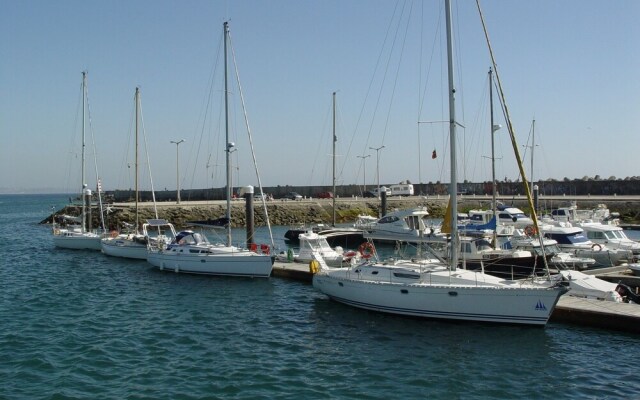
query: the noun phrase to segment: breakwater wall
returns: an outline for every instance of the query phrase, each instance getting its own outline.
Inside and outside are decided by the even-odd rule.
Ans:
[[[265,202],[270,224],[285,226],[301,224],[332,223],[333,200],[313,200],[291,201],[276,200]],[[168,202],[157,204],[159,218],[167,219],[178,227],[186,226],[187,221],[213,219],[224,216],[226,203],[221,201],[201,202],[184,202],[180,203]],[[377,216],[383,212],[379,199],[357,198],[341,198],[336,200],[336,224],[353,223],[362,214]],[[386,211],[403,208],[426,207],[433,218],[443,218],[448,200],[448,196],[415,196],[407,198],[388,198]],[[119,204],[110,204],[106,217],[107,229],[120,229],[123,222],[131,223],[135,221],[135,208],[133,203]],[[629,223],[640,223],[640,199],[631,201],[618,201],[607,204],[612,212],[618,212],[622,221]],[[489,208],[490,200],[485,197],[480,198],[473,196],[459,196],[459,212],[465,212],[471,209]],[[246,225],[245,200],[234,200],[231,207],[232,227],[242,227]],[[51,223],[53,218],[64,214],[79,215],[81,210],[79,205],[68,205],[45,219],[41,223]],[[517,198],[499,198],[502,203],[523,209],[527,213],[531,212],[525,198],[521,196]],[[139,221],[155,218],[152,202],[141,203],[139,210]],[[261,202],[255,202],[254,206],[255,226],[266,226],[265,213]],[[580,199],[578,203],[581,209],[594,209],[603,201],[599,200]],[[566,201],[548,201],[543,198],[540,203],[541,208],[548,209],[566,204]],[[97,208],[92,213],[94,218],[93,227],[99,226]]]
[[[640,179],[631,178],[615,180],[586,179],[580,180],[551,180],[536,182],[541,196],[585,196],[640,195]],[[292,185],[264,187],[264,192],[278,198],[289,192],[296,192],[308,198],[316,198],[320,192],[332,192],[332,186],[293,186]],[[225,199],[227,189],[223,188],[195,189],[181,190],[181,200],[188,201],[219,200]],[[415,195],[434,196],[442,196],[448,194],[448,183],[434,183],[413,184]],[[490,195],[492,191],[491,182],[469,183],[458,183],[458,192],[468,195]],[[364,186],[360,185],[341,185],[336,187],[336,195],[340,197],[363,197],[366,191],[374,189],[373,185]],[[521,182],[504,182],[497,182],[497,192],[503,196],[517,196],[525,193]],[[115,190],[106,192],[109,199],[118,202],[134,201],[135,193],[133,189],[127,190]],[[177,190],[162,190],[155,193],[156,200],[161,202],[166,201],[177,201]],[[150,191],[141,191],[140,196],[140,201],[152,201],[152,195]],[[390,186],[395,183],[387,183],[380,186]]]

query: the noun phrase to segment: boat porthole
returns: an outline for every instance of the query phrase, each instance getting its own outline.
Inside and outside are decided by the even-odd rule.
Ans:
[[[401,289],[401,293],[403,294],[407,294],[409,293],[407,289]]]
[[[449,295],[454,297],[458,295],[458,293],[454,291],[451,291],[447,293],[449,294]]]
[[[206,263],[206,260],[205,259],[201,259],[201,263]]]
[[[342,282],[337,283],[339,284],[339,286],[343,287],[344,286]]]

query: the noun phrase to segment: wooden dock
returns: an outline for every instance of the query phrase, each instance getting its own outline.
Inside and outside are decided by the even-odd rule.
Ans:
[[[587,299],[564,295],[560,299],[551,317],[551,321],[616,330],[640,333],[640,305],[625,303],[618,303],[593,299]]]
[[[595,327],[612,330],[640,333],[640,304],[618,303],[593,299],[587,299],[564,295],[560,299],[551,317],[551,321],[578,325]],[[276,261],[273,266],[272,277],[297,280],[311,284],[312,276],[307,263],[288,263]],[[584,272],[612,282],[621,282],[633,287],[640,287],[640,277],[633,276],[625,274],[627,267],[621,266],[617,267],[589,270]]]
[[[310,271],[308,263],[289,262],[285,262],[275,261],[273,267],[271,276],[276,277],[301,281],[311,283],[313,275]]]

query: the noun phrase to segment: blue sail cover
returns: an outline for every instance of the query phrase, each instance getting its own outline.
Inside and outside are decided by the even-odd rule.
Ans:
[[[489,230],[493,231],[497,228],[496,219],[495,215],[488,223],[484,224],[472,224],[458,225],[458,230],[467,233],[475,231],[484,231]]]

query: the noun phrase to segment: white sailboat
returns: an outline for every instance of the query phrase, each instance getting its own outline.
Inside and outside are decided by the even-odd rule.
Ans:
[[[92,194],[85,181],[85,137],[86,115],[87,93],[87,73],[83,70],[82,75],[82,135],[81,158],[82,210],[79,225],[72,225],[64,227],[58,227],[55,222],[55,215],[53,225],[53,242],[56,247],[71,249],[101,250],[101,235],[91,230],[91,198]]]
[[[139,160],[138,156],[139,138],[140,104],[140,92],[138,87],[135,91],[135,205],[135,224],[131,232],[127,232],[114,235],[101,239],[101,249],[104,254],[111,256],[147,260],[147,245],[155,247],[163,243],[167,245],[177,236],[173,225],[166,221],[158,219],[157,210],[155,210],[155,219],[147,221],[143,226],[142,234],[139,230]]]
[[[455,150],[456,146],[455,91],[453,81],[451,9],[450,2],[446,0],[447,46],[448,55],[451,169],[450,197],[453,201],[450,213],[452,224],[451,256],[448,264],[437,259],[404,260],[384,262],[368,262],[347,268],[330,268],[321,259],[317,260],[319,265],[311,264],[314,287],[334,300],[353,306],[365,309],[410,316],[444,319],[535,325],[545,325],[549,318],[561,294],[565,292],[564,288],[554,286],[550,287],[517,281],[504,280],[481,272],[474,272],[458,268],[457,207],[456,200],[457,186]]]
[[[185,273],[216,275],[226,276],[269,277],[272,269],[273,260],[269,252],[258,252],[243,248],[233,246],[231,242],[231,164],[230,155],[235,145],[229,141],[228,104],[227,60],[229,35],[228,22],[224,22],[224,50],[225,118],[227,122],[225,126],[227,148],[226,146],[227,189],[226,193],[227,207],[226,214],[227,222],[227,243],[211,244],[204,235],[191,231],[185,231],[179,232],[176,238],[170,245],[156,248],[150,247],[147,256],[148,262],[160,269]]]

